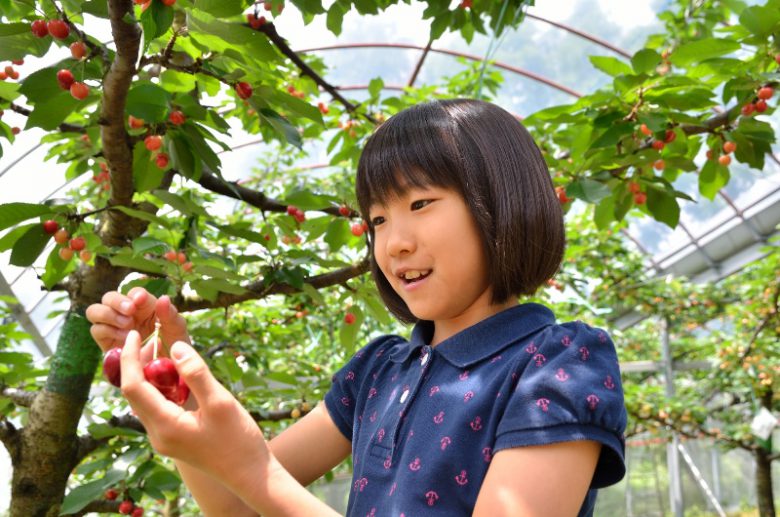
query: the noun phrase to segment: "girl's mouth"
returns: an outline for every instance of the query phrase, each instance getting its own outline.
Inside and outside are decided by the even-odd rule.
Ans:
[[[402,281],[407,285],[411,285],[418,282],[428,277],[433,270],[428,270],[409,270],[404,273],[401,277]]]

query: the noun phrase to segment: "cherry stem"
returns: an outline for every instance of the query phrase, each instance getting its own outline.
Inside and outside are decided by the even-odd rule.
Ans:
[[[159,336],[161,324],[156,318],[155,324],[155,328],[154,332],[147,337],[142,343],[142,346],[151,340],[153,340],[153,360],[156,360],[158,356],[158,344],[160,340]]]

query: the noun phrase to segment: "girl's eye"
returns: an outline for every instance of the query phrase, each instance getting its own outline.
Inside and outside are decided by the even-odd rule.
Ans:
[[[418,210],[425,207],[426,206],[431,203],[431,200],[427,199],[422,199],[424,200],[417,200],[411,203],[411,209],[414,210]]]
[[[371,219],[371,224],[372,226],[376,226],[381,224],[384,222],[384,218],[380,216],[378,216]]]

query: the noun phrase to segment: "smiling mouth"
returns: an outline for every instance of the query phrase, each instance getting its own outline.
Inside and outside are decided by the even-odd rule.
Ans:
[[[404,284],[409,285],[416,283],[422,280],[431,274],[432,270],[411,270],[406,272],[402,275],[400,277]]]

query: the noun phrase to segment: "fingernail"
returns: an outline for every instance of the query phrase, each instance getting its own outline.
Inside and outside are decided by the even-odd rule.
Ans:
[[[119,326],[124,327],[129,325],[132,321],[132,319],[126,316],[120,315],[116,317],[116,320]]]
[[[177,342],[172,345],[171,350],[171,355],[176,361],[180,362],[186,359],[190,356],[191,352],[190,348],[186,344],[179,342]]]
[[[120,309],[124,312],[128,312],[132,309],[133,305],[133,303],[129,301],[124,301],[120,303]]]

